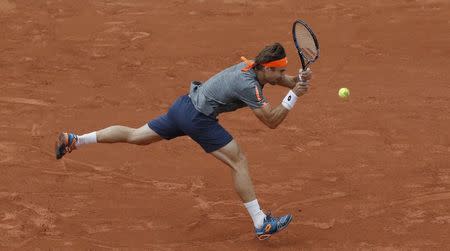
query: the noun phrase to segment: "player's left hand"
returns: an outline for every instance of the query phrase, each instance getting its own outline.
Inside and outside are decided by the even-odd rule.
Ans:
[[[312,78],[312,72],[310,68],[307,68],[304,72],[302,68],[300,68],[299,73],[299,79],[301,82],[305,82],[311,80]]]
[[[295,86],[292,90],[298,98],[306,94],[307,93],[310,86],[310,84],[307,80],[306,82],[297,82]]]

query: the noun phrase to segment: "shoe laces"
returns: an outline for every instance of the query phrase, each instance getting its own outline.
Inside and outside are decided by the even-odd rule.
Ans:
[[[266,215],[265,219],[266,217],[266,220],[270,220],[270,219],[274,218],[271,213],[271,211],[267,211]]]
[[[76,135],[74,135],[72,139],[72,142],[65,147],[65,152],[71,153],[75,148],[76,150],[76,143],[78,139]],[[70,137],[69,134],[68,137]]]

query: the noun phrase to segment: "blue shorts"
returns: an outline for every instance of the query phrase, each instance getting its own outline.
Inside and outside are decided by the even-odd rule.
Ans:
[[[181,136],[188,135],[195,141],[208,153],[215,151],[223,147],[232,141],[233,137],[219,124],[217,119],[205,115],[197,110],[194,106],[189,96],[185,95],[178,98],[170,108],[167,113],[155,119],[148,122],[148,126],[159,135],[163,138],[169,140]]]

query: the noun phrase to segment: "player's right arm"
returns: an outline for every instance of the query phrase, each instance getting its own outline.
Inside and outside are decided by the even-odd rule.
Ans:
[[[261,108],[254,109],[252,110],[258,119],[262,122],[268,127],[272,129],[275,129],[286,117],[289,111],[288,109],[281,105],[281,104],[274,108],[271,107],[269,103],[266,104],[266,105]]]
[[[257,118],[267,126],[272,129],[277,128],[283,121],[286,117],[289,112],[293,107],[297,98],[305,94],[308,90],[309,86],[309,82],[298,82],[294,87],[286,96],[281,104],[274,108],[273,108],[267,103],[260,108],[252,109]]]

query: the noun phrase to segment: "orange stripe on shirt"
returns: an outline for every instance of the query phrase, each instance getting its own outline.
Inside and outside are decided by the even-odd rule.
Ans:
[[[261,97],[258,89],[257,86],[255,86],[255,90],[256,96],[259,102],[260,101],[263,99]]]

